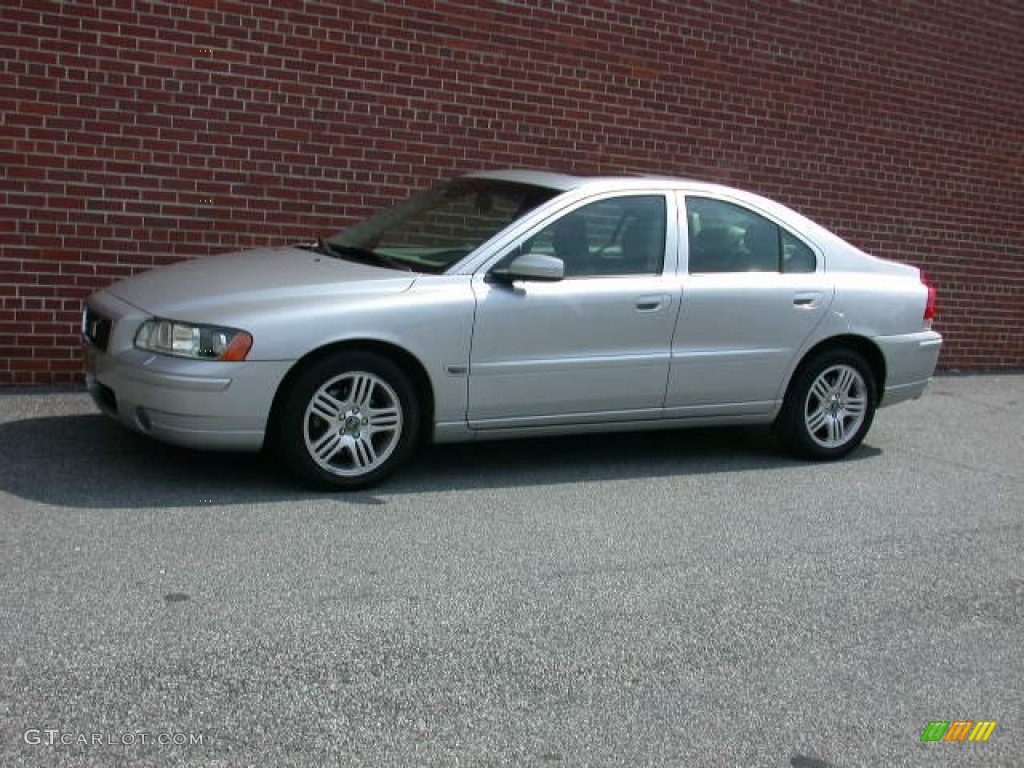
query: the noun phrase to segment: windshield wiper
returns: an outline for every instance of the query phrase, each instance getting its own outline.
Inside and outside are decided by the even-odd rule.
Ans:
[[[386,255],[378,253],[372,250],[353,246],[337,244],[323,238],[318,238],[317,249],[334,258],[345,258],[363,263],[386,266],[395,269],[407,271],[413,271],[411,267]]]

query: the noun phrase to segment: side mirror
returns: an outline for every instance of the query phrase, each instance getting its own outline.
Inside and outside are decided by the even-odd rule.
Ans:
[[[564,262],[559,258],[549,255],[528,253],[518,255],[508,263],[492,270],[487,276],[490,281],[505,283],[510,283],[521,280],[526,281],[538,281],[553,282],[562,280],[564,276]]]

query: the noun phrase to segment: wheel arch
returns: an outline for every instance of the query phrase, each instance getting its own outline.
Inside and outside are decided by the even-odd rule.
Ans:
[[[393,343],[371,339],[350,339],[327,344],[312,350],[295,362],[282,379],[275,392],[267,422],[265,445],[273,442],[273,432],[279,420],[278,416],[286,393],[306,369],[322,360],[342,352],[372,352],[388,359],[399,366],[409,378],[420,399],[421,440],[429,440],[433,430],[434,412],[434,389],[426,369],[418,358],[406,349]]]
[[[874,380],[876,405],[881,405],[884,392],[887,369],[884,356],[880,348],[876,344],[866,337],[852,334],[843,334],[822,340],[806,351],[787,382],[787,394],[797,373],[808,361],[825,351],[839,349],[850,349],[860,354],[870,366]]]

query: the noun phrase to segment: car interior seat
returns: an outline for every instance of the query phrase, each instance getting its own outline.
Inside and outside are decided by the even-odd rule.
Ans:
[[[563,261],[565,277],[593,274],[586,222],[582,215],[570,213],[557,222],[554,226],[552,245],[556,256]]]
[[[779,249],[779,234],[777,226],[767,220],[759,219],[752,222],[747,228],[743,237],[743,244],[745,252],[742,259],[743,264],[741,268],[745,271],[779,271],[780,267]]]
[[[689,272],[694,273],[707,273],[730,272],[736,270],[736,253],[738,245],[738,237],[729,227],[707,227],[694,234],[691,227],[689,242]]]
[[[662,271],[664,256],[664,229],[649,217],[635,217],[626,227],[621,238],[622,258],[621,271],[627,274],[656,274]]]

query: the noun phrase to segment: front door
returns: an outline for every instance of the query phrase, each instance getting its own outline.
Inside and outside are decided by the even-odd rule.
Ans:
[[[660,416],[668,377],[671,339],[679,307],[679,282],[675,269],[676,231],[673,200],[663,193],[612,196],[581,205],[540,226],[517,246],[516,253],[542,253],[558,257],[565,264],[565,278],[558,282],[518,281],[512,284],[489,282],[483,272],[473,278],[477,303],[470,362],[468,420],[473,428],[500,428],[580,422],[612,421]]]

